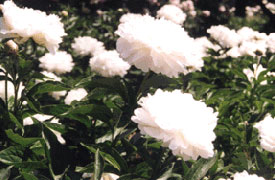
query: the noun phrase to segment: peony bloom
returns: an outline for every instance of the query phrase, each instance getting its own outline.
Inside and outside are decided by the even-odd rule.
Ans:
[[[163,19],[155,19],[148,15],[137,15],[132,17],[128,16],[126,21],[118,26],[118,30],[114,32],[120,36],[116,43],[117,49],[121,57],[127,60],[130,64],[135,66],[145,72],[152,71],[163,74],[169,77],[178,77],[179,73],[186,73],[197,70],[200,70],[203,65],[202,55],[198,49],[200,49],[193,39],[189,37],[182,27],[170,21]]]
[[[3,5],[1,5],[1,10],[4,16],[0,20],[0,38],[8,38],[12,37],[22,39],[18,41],[24,42],[31,37],[37,44],[45,46],[53,54],[59,47],[59,45],[62,41],[62,36],[66,35],[62,24],[58,16],[54,15],[55,14],[46,15],[46,13],[40,11],[27,8],[20,8],[15,5],[13,1],[5,1]]]
[[[213,39],[217,41],[222,47],[227,48],[231,48],[238,45],[240,43],[241,37],[234,31],[236,30],[231,30],[228,28],[222,25],[217,25],[219,26],[211,26],[207,31]]]
[[[275,53],[275,33],[270,33],[272,34],[269,34],[267,41],[267,45],[269,50],[271,53]]]
[[[260,177],[255,174],[251,175],[248,174],[247,171],[243,171],[242,173],[235,173],[233,176],[234,180],[266,180],[262,177]]]
[[[44,55],[45,56],[39,58],[40,63],[39,67],[44,69],[50,72],[54,72],[57,74],[61,74],[69,72],[73,69],[74,64],[71,55],[64,51],[59,51],[54,54],[48,53]]]
[[[87,92],[84,88],[77,88],[79,89],[74,89],[69,91],[64,101],[65,101],[65,104],[71,104],[72,101],[79,101],[85,97],[88,93]]]
[[[146,134],[157,139],[162,141],[164,145],[170,148],[174,155],[180,155],[186,160],[192,159],[195,160],[200,156],[204,158],[211,158],[214,154],[212,141],[214,141],[216,137],[213,131],[217,123],[217,113],[214,113],[212,108],[206,106],[204,102],[194,100],[191,94],[185,93],[184,94],[179,90],[174,90],[173,92],[163,91],[158,89],[154,95],[147,94],[149,95],[140,99],[138,103],[141,107],[135,110],[131,120],[138,124],[138,127],[142,134]]]
[[[137,20],[141,18],[142,18],[143,15],[139,14],[129,13],[122,15],[120,19],[119,20],[120,23],[125,23],[131,21],[135,20],[133,19],[137,19]]]
[[[55,123],[59,124],[59,120],[50,115],[38,114],[36,114],[30,117],[26,117],[28,118],[23,119],[23,125],[25,126],[34,124],[33,123],[32,117],[33,118],[34,118],[39,121],[42,122],[46,121],[47,120],[52,120],[49,122],[54,123]],[[66,144],[66,142],[61,135],[61,133],[55,130],[51,129],[50,129],[56,136],[58,141],[62,144]]]
[[[103,42],[101,42],[94,38],[88,36],[84,36],[82,37],[78,37],[74,39],[74,43],[72,44],[72,48],[75,53],[80,56],[82,56],[95,55],[104,51],[105,49]]]
[[[178,7],[174,5],[165,5],[161,7],[159,11],[157,11],[157,17],[162,18],[164,18],[173,22],[177,24],[183,24],[186,18],[186,14]]]
[[[112,77],[117,75],[121,77],[123,77],[126,73],[127,75],[127,71],[130,67],[130,65],[122,59],[120,58],[118,53],[114,50],[112,51],[106,51],[99,54],[95,56],[90,59],[90,64],[92,71],[94,71],[105,77]]]
[[[262,148],[266,150],[271,152],[275,152],[275,133],[274,129],[275,125],[275,119],[268,115],[268,116],[264,118],[265,119],[255,124],[254,127],[258,129],[260,138],[260,143]]]
[[[40,72],[46,77],[42,79],[44,80],[42,81],[48,81],[46,80],[55,81],[61,82],[61,78],[56,76],[55,74],[51,72],[43,71],[44,72]],[[50,95],[56,100],[60,100],[61,97],[66,95],[67,91],[63,90],[65,91],[61,91],[49,92],[49,96]],[[40,80],[36,80],[36,84],[37,83],[43,82]]]

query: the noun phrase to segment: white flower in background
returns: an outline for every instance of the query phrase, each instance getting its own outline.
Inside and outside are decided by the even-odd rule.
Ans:
[[[274,15],[275,13],[275,3],[268,2],[270,3],[266,3],[265,6],[266,8],[270,10]]]
[[[74,38],[74,43],[72,44],[72,48],[75,53],[80,56],[95,55],[104,51],[105,49],[103,42],[101,42],[94,38],[87,36],[82,36],[84,37],[80,37]]]
[[[258,129],[260,138],[260,144],[262,148],[266,150],[271,152],[275,152],[275,133],[274,129],[275,125],[275,119],[268,115],[268,116],[264,118],[265,119],[255,124],[254,127]]]
[[[87,92],[84,88],[77,88],[79,89],[74,89],[69,91],[64,101],[65,101],[65,104],[71,104],[72,101],[79,101],[83,99],[88,93]]]
[[[220,13],[221,12],[225,12],[226,11],[226,7],[224,5],[220,5],[219,8]]]
[[[255,14],[260,12],[261,11],[261,7],[258,5],[254,7],[247,6],[245,7],[246,13],[247,16],[251,17],[255,15]]]
[[[232,56],[230,57],[236,58],[240,56],[241,56],[240,50],[238,46],[234,46],[236,47],[233,47],[228,51],[226,53],[227,56]]]
[[[148,96],[140,99],[138,103],[141,107],[135,110],[131,120],[138,124],[138,127],[142,133],[150,136],[162,141],[164,146],[170,147],[174,155],[180,155],[186,160],[192,159],[195,160],[200,156],[204,158],[211,158],[214,154],[212,141],[214,141],[216,137],[213,131],[217,123],[217,113],[214,113],[212,108],[206,106],[204,102],[194,100],[191,94],[183,93],[179,90],[174,90],[173,92],[163,91],[159,89],[152,95],[148,94]]]
[[[11,51],[17,53],[19,48],[18,49],[18,45],[12,40],[8,40],[5,44],[9,47]]]
[[[13,83],[9,81],[7,81],[7,99],[11,98],[9,97],[14,97],[15,95],[15,91]],[[2,98],[2,100],[5,100],[5,80],[1,80],[0,83],[0,98]],[[19,100],[21,97],[22,92],[25,87],[20,83],[17,97]],[[0,73],[1,76],[5,76],[5,73],[1,72]],[[3,69],[0,65],[0,69],[5,71],[4,68]]]
[[[53,14],[47,15],[43,12],[27,8],[20,8],[15,5],[13,1],[5,1],[3,5],[1,5],[1,10],[4,16],[0,20],[0,38],[8,38],[12,37],[22,39],[18,41],[23,42],[30,38],[31,38],[37,43],[46,47],[50,52],[54,53],[59,47],[59,45],[62,41],[62,36],[66,35],[62,24],[59,17]]]
[[[244,43],[243,41],[239,48],[239,51],[242,56],[247,55],[252,56],[256,56],[257,53],[261,53],[259,54],[264,55],[266,53],[266,49],[267,47],[265,43],[264,42],[260,43],[260,42],[257,43],[248,41],[244,41]]]
[[[102,180],[116,180],[120,177],[118,175],[111,173],[103,173],[101,179]],[[89,178],[93,179],[93,173],[83,173],[82,178]]]
[[[42,79],[44,80],[43,81],[48,81],[48,80],[52,81],[56,81],[61,82],[62,79],[61,78],[56,76],[55,74],[51,72],[44,71],[40,73],[42,74],[46,77]],[[65,91],[59,91],[49,92],[49,96],[50,95],[56,100],[60,100],[61,97],[66,95],[67,91],[63,90]],[[36,83],[38,83],[43,82],[41,81],[43,80],[38,80],[37,78]]]
[[[255,174],[251,175],[249,175],[247,171],[243,171],[242,173],[235,173],[233,176],[234,180],[266,180],[262,177],[260,177]]]
[[[169,0],[169,3],[173,5],[175,5],[179,7],[180,5],[180,0]]]
[[[55,116],[40,114],[36,114],[29,117],[23,119],[23,125],[25,126],[34,124],[32,118],[34,118],[39,121],[42,122],[46,121],[47,120],[52,120],[49,122],[54,123],[60,124],[59,121],[60,120],[53,117]],[[50,129],[56,136],[58,141],[62,144],[66,144],[66,142],[61,135],[61,133],[55,130],[51,129]]]
[[[54,54],[48,53],[44,55],[45,56],[39,58],[40,63],[39,67],[44,69],[50,72],[54,72],[57,74],[61,74],[69,72],[72,70],[74,65],[73,60],[71,55],[64,51],[58,51]]]
[[[240,37],[242,41],[248,41],[254,38],[255,34],[255,31],[252,29],[248,27],[243,27],[237,31],[237,33]]]
[[[266,68],[263,68],[261,64],[260,65],[254,64],[253,65],[253,72],[250,68],[244,69],[243,68],[243,73],[246,74],[247,77],[250,82],[254,81],[252,80],[254,79],[252,78],[257,79],[259,75],[261,72],[266,70]],[[266,81],[264,81],[260,84],[266,84]]]
[[[24,126],[28,125],[32,125],[33,123],[32,117],[33,118],[34,118],[41,122],[43,122],[47,120],[50,120],[51,118],[51,122],[53,119],[55,123],[57,119],[50,115],[36,114],[30,117],[26,117],[28,118],[23,119],[23,124]]]
[[[234,31],[236,30],[231,30],[228,28],[222,25],[217,25],[219,26],[211,26],[207,31],[213,39],[217,41],[222,47],[227,48],[231,48],[238,45],[240,41],[240,36]]]
[[[203,65],[202,55],[197,47],[199,45],[195,43],[194,39],[190,38],[181,26],[164,19],[155,19],[147,14],[142,16],[134,16],[131,21],[129,16],[126,22],[120,24],[116,33],[121,37],[117,40],[116,47],[121,57],[129,62],[129,64],[133,65],[145,72],[152,71],[163,74],[169,77],[178,77],[179,73],[187,73],[191,71],[200,70]]]
[[[7,96],[8,100],[10,97],[15,97],[14,86],[12,82],[8,81],[7,84],[8,88],[7,89],[7,95],[8,97]],[[0,83],[0,98],[2,98],[2,100],[5,100],[5,80],[1,80]],[[21,98],[22,90],[23,92],[24,86],[23,87],[22,82],[19,87],[19,89],[17,97],[19,99]]]
[[[184,11],[194,11],[195,9],[194,4],[192,0],[185,0],[187,1],[183,1],[181,4],[181,8],[182,7]]]
[[[110,51],[106,51],[99,54],[91,58],[90,61],[91,70],[96,72],[105,77],[110,77],[117,76],[123,77],[127,74],[127,70],[131,69],[130,68],[130,65],[122,59],[120,58],[118,53],[114,50]]]
[[[199,45],[196,47],[201,48],[201,53],[204,55],[202,56],[207,56],[207,53],[208,49],[212,49],[216,51],[220,50],[220,46],[212,43],[212,42],[207,39],[207,37],[199,37],[201,38],[196,38],[195,41],[196,45],[197,44]]]
[[[269,34],[267,41],[267,45],[269,50],[271,53],[275,53],[275,33],[270,33],[272,34]]]
[[[186,18],[186,14],[178,7],[174,5],[170,5],[172,4],[168,5],[165,5],[161,7],[159,11],[157,11],[157,17],[162,18],[164,18],[173,22],[177,24],[183,24]]]

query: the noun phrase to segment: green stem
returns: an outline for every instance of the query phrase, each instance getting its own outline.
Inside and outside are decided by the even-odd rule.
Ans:
[[[9,72],[5,71],[5,101],[7,110],[8,112],[8,73]]]
[[[142,96],[142,90],[144,85],[146,81],[149,77],[151,73],[151,71],[148,71],[143,79],[137,92],[137,99],[141,98],[139,97]]]

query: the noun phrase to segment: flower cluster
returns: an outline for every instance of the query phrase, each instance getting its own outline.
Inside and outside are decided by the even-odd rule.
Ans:
[[[54,72],[57,74],[63,74],[69,72],[73,69],[74,64],[71,55],[64,51],[59,51],[54,54],[48,53],[44,55],[45,56],[39,58],[40,63],[39,67],[40,67],[50,72]]]
[[[174,90],[173,92],[163,91],[159,89],[153,95],[149,95],[140,99],[138,103],[141,107],[136,109],[131,119],[136,123],[138,123],[138,127],[142,134],[146,134],[162,141],[164,146],[168,146],[172,151],[174,155],[180,155],[186,160],[192,159],[195,160],[200,156],[204,158],[212,157],[214,154],[212,141],[214,141],[216,137],[213,131],[217,123],[217,113],[214,113],[212,108],[206,106],[206,104],[202,102],[194,100],[191,94],[183,93],[179,90]]]
[[[84,36],[82,37],[78,37],[74,39],[74,43],[71,45],[73,50],[77,55],[82,56],[86,56],[95,55],[100,53],[106,50],[103,43],[94,38],[88,36]]]
[[[151,70],[156,73],[160,73],[170,77],[177,77],[181,73],[185,74],[192,71],[200,70],[203,65],[202,57],[203,55],[200,51],[199,44],[195,43],[194,39],[188,36],[188,35],[181,26],[164,19],[156,19],[148,15],[130,15],[123,19],[123,22],[118,27],[118,29],[115,33],[121,37],[116,42],[117,50],[122,58],[127,60],[130,64],[135,66],[145,72]]]
[[[123,77],[126,73],[127,75],[127,71],[130,67],[130,65],[122,59],[120,58],[118,53],[116,53],[118,52],[114,50],[112,51],[105,51],[97,55],[96,55],[90,59],[90,64],[92,71],[94,71],[98,73],[104,77],[112,77],[117,75],[121,77]]]
[[[268,35],[264,33],[260,33],[250,28],[246,27],[244,27],[238,30],[239,31],[231,30],[225,26],[219,25],[217,26],[211,26],[211,28],[207,30],[207,31],[213,39],[217,41],[223,48],[228,48],[227,54],[228,56],[237,57],[246,55],[251,56],[261,55],[265,55],[266,51],[274,52],[274,41],[275,43],[274,32],[269,35]]]
[[[186,18],[186,14],[178,7],[174,5],[165,5],[161,7],[159,11],[157,11],[157,17],[162,18],[164,18],[173,22],[177,24],[183,24]]]
[[[266,150],[271,152],[275,152],[275,133],[274,129],[275,125],[275,119],[270,116],[270,115],[266,117],[261,121],[255,124],[254,127],[258,129],[261,140],[260,141],[260,145]]]
[[[59,45],[62,41],[62,36],[66,35],[62,24],[58,16],[54,15],[55,14],[46,15],[46,13],[40,11],[27,8],[20,8],[15,5],[13,1],[5,1],[3,5],[1,5],[1,10],[4,16],[0,20],[0,38],[9,38],[13,37],[18,39],[18,42],[23,42],[30,38],[31,38],[37,43],[46,47],[52,53],[56,52],[59,47]]]

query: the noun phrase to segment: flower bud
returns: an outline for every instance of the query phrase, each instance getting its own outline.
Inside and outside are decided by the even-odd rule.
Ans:
[[[18,45],[12,40],[10,40],[6,42],[7,47],[11,50],[12,53],[17,53],[18,51]]]
[[[63,16],[67,17],[68,15],[68,11],[63,11],[61,12]]]

